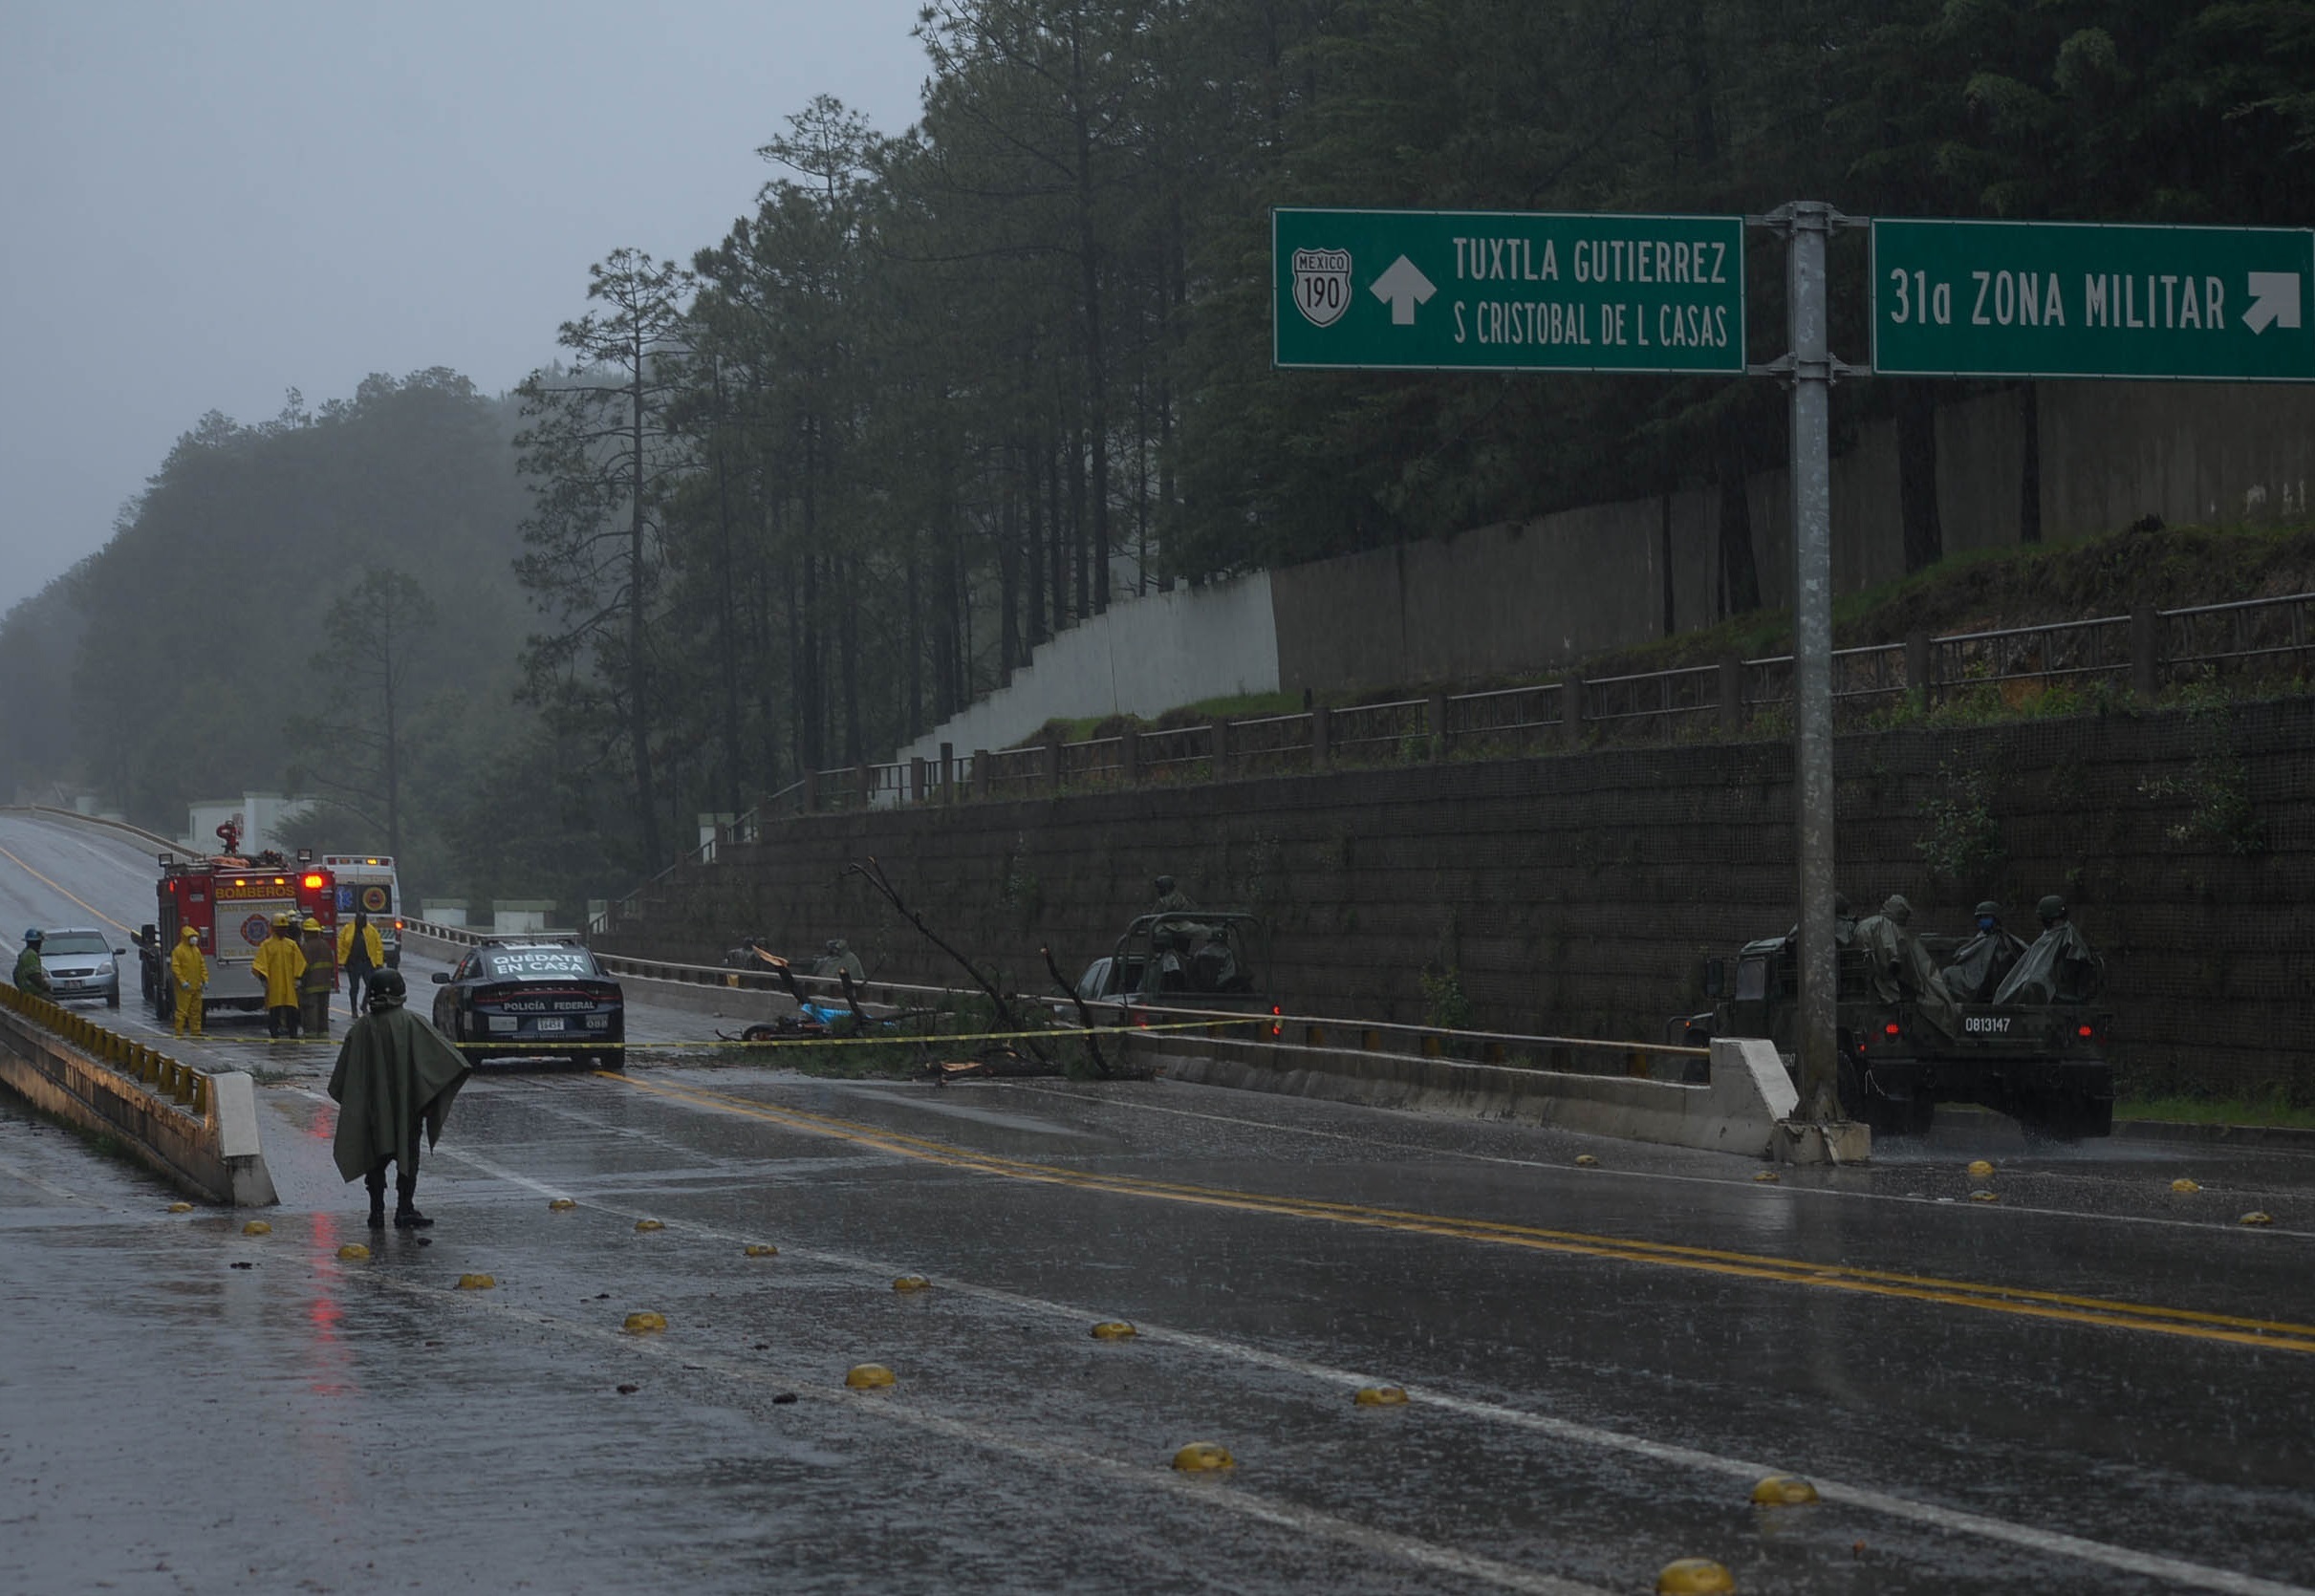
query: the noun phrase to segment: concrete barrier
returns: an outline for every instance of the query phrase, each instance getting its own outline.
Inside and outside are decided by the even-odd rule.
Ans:
[[[38,1109],[82,1131],[112,1138],[180,1189],[217,1203],[260,1207],[279,1201],[261,1151],[252,1080],[246,1072],[202,1073],[65,1010],[54,1011],[61,1024],[48,1024],[50,1005],[7,987],[0,1010],[0,1080]]]
[[[1778,1126],[1797,1106],[1797,1090],[1772,1045],[1757,1040],[1717,1040],[1712,1046],[1709,1084],[1693,1085],[1625,1076],[1583,1074],[1392,1053],[1201,1039],[1193,1041],[1119,1032],[1126,1053],[1153,1062],[1168,1079],[1389,1108],[1512,1120],[1614,1137],[1766,1157]]]

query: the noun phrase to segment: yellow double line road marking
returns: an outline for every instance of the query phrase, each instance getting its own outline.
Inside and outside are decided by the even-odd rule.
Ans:
[[[2107,1299],[1533,1226],[1095,1173],[966,1151],[946,1143],[803,1110],[773,1107],[701,1088],[665,1086],[601,1070],[598,1076],[639,1091],[713,1112],[733,1113],[941,1166],[1010,1179],[1237,1211],[1331,1222],[1576,1256],[1692,1270],[1742,1279],[1951,1305],[2052,1321],[2196,1338],[2290,1352],[2315,1353],[2315,1326]]]

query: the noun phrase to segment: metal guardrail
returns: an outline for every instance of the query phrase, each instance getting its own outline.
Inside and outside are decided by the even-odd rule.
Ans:
[[[1462,1057],[1518,1068],[1523,1059],[1586,1053],[1622,1056],[1628,1074],[1646,1074],[1636,1061],[1658,1057],[1709,1058],[1707,1048],[1664,1043],[1473,1030],[1326,1016],[1249,1013],[1169,1005],[1131,1006],[1114,1003],[1088,1003],[1089,1012],[1129,1034],[1150,1024],[1204,1024],[1210,1036],[1255,1029],[1257,1040],[1287,1047],[1343,1048],[1423,1058]],[[718,989],[785,993],[785,982],[772,973],[598,953],[595,960],[614,975]],[[871,981],[853,983],[863,1007],[891,1010],[920,1010],[983,997],[978,989]],[[404,930],[453,944],[471,945],[503,938],[490,934],[412,920]],[[1071,1003],[1062,994],[1041,996],[1014,993],[1007,1000],[1024,1008],[1049,1013]],[[800,987],[841,1001],[841,981],[795,973]],[[1554,1064],[1530,1064],[1529,1068],[1565,1068]]]
[[[1538,684],[1171,727],[1130,729],[1114,737],[960,754],[944,744],[938,757],[809,772],[718,833],[721,839],[761,841],[769,821],[790,814],[1052,795],[1158,783],[1238,779],[1350,766],[1413,764],[1562,747],[1737,737],[1767,729],[1790,702],[1792,657],[1728,658],[1714,664]],[[1837,650],[1832,660],[1836,724],[1848,730],[1870,726],[1909,703],[1916,712],[1978,695],[2022,703],[2035,690],[2117,683],[2143,701],[2178,680],[2315,665],[2315,592],[1940,636],[1915,634],[1901,641]],[[597,918],[598,932],[636,918],[650,888],[685,865],[712,861],[718,839],[710,839]]]

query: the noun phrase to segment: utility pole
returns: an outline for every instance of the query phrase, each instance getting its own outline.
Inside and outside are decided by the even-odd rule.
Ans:
[[[1799,1014],[1795,1038],[1801,1118],[1824,1124],[1841,1119],[1837,1085],[1837,949],[1835,939],[1835,847],[1831,667],[1832,649],[1829,449],[1829,393],[1839,363],[1831,357],[1828,340],[1827,242],[1832,228],[1848,221],[1823,202],[1793,202],[1762,219],[1786,234],[1791,353],[1774,365],[1789,377],[1793,547],[1795,800],[1799,909]]]

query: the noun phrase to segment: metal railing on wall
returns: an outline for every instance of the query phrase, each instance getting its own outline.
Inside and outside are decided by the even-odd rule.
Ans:
[[[1791,697],[1792,657],[1729,657],[1714,663],[1350,706],[1124,731],[1114,736],[961,754],[945,744],[937,757],[810,772],[717,833],[727,840],[761,841],[768,824],[788,815],[1081,793],[1163,783],[1221,781],[1324,769],[1507,756],[1547,748],[1672,743],[1782,734]],[[1871,729],[1945,708],[2020,706],[2052,693],[2107,693],[2152,702],[2167,688],[2207,679],[2304,678],[2315,664],[2315,592],[1947,636],[1913,635],[1900,641],[1837,650],[1832,660],[1836,724],[1845,730]],[[684,865],[714,858],[712,838],[597,919],[593,928],[607,933],[638,917],[651,886]]]

